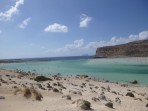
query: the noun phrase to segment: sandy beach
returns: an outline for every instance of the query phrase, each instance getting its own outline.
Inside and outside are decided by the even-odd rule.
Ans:
[[[145,106],[148,104],[148,86],[138,86],[134,84],[119,83],[111,82],[107,80],[96,80],[85,75],[69,76],[63,76],[59,74],[55,75],[50,75],[46,77],[51,79],[44,81],[37,81],[33,80],[40,75],[36,75],[31,73],[24,74],[18,71],[7,70],[1,69],[0,72],[0,111],[79,111],[83,110],[92,111],[148,111],[148,107]],[[33,91],[36,90],[41,96],[38,100],[37,97]],[[31,94],[25,95],[24,91],[28,88]],[[130,92],[134,95],[131,97],[126,94]]]

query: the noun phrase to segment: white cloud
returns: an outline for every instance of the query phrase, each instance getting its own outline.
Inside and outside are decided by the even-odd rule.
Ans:
[[[45,52],[65,52],[75,50],[81,49],[83,47],[84,43],[84,39],[78,39],[80,40],[76,40],[71,44],[66,44],[63,48],[51,49],[50,49]]]
[[[109,41],[105,41],[91,42],[87,44],[85,48],[88,48],[86,49],[91,48],[96,48],[106,46],[117,45],[126,43],[134,41],[143,40],[148,39],[148,31],[145,31],[141,32],[137,35],[129,35],[129,37],[128,38],[122,37],[112,37]]]
[[[23,21],[22,22],[22,23],[18,26],[23,29],[26,28],[26,27],[30,21],[31,19],[32,18],[28,18]]]
[[[11,8],[4,12],[0,12],[0,20],[11,20],[12,16],[16,14],[16,12],[17,14],[19,10],[19,6],[24,4],[24,0],[17,0],[14,6],[11,6]]]
[[[67,26],[56,23],[53,24],[48,26],[43,30],[46,32],[68,32],[68,27]]]
[[[99,47],[108,46],[117,45],[126,43],[139,40],[143,40],[148,39],[148,31],[144,31],[142,32],[141,32],[137,35],[128,35],[130,36],[126,38],[124,37],[113,37],[108,41],[94,41],[87,43],[84,42],[84,39],[75,40],[72,44],[66,44],[63,48],[59,48],[46,50],[46,52],[52,52],[60,54],[60,53],[65,52],[62,54],[72,54],[77,53],[77,55],[80,54],[78,55],[83,55],[85,53],[91,54],[95,54],[95,50]],[[75,53],[73,53],[72,52],[73,52]]]
[[[92,18],[87,16],[86,14],[82,14],[80,17],[80,27],[88,27],[88,25],[92,19]]]
[[[67,44],[64,48],[68,50],[72,50],[81,48],[82,47],[84,43],[84,39],[79,39],[81,40],[76,40],[72,43],[74,44]]]
[[[148,39],[148,31],[144,31],[140,33],[139,34],[139,38],[140,40],[147,39]]]

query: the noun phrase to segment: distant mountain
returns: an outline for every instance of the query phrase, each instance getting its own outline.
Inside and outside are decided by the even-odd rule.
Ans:
[[[130,42],[126,44],[112,46],[108,46],[97,48],[95,57],[148,57],[148,40],[142,40],[138,41]]]

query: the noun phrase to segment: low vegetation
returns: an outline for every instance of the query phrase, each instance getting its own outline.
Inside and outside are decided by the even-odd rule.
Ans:
[[[42,101],[40,100],[44,97],[40,94],[42,93],[39,93],[36,89],[32,88],[31,91],[34,96],[35,100]]]
[[[27,98],[30,98],[31,97],[31,93],[30,89],[26,87],[26,88],[23,89],[23,96]]]
[[[44,76],[37,76],[34,80],[38,82],[41,81],[45,81],[49,80],[52,81],[52,79],[50,78],[48,78]]]
[[[26,99],[27,97],[27,99],[32,97],[36,100],[41,101],[43,97],[41,94],[42,93],[39,93],[36,89],[32,88],[25,87],[24,89],[19,88],[15,89],[14,94],[15,95],[17,95],[18,92],[24,96]]]

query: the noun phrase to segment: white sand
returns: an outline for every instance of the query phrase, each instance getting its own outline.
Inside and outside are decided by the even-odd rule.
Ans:
[[[0,111],[82,111],[75,105],[77,104],[72,104],[72,102],[78,99],[83,99],[89,101],[91,104],[91,108],[95,111],[148,111],[148,107],[147,109],[146,105],[148,102],[145,98],[147,98],[148,96],[148,87],[138,87],[134,85],[131,85],[127,87],[121,87],[121,84],[112,83],[108,82],[100,82],[92,80],[92,79],[87,82],[88,78],[65,77],[61,77],[61,79],[59,80],[55,80],[52,76],[53,81],[37,82],[33,80],[29,80],[35,76],[24,76],[20,79],[16,76],[21,75],[14,71],[6,70],[0,70],[0,78],[1,78],[8,83],[2,83],[1,79],[0,82],[0,96],[4,96],[6,98],[4,99],[0,99]],[[20,88],[23,88],[22,84],[24,84],[29,87],[31,87],[30,83],[41,93],[43,97],[42,101],[38,101],[31,98],[27,99],[21,94],[14,95],[14,91],[16,89],[12,87],[16,86]],[[67,89],[62,89],[63,94],[55,92],[51,90],[47,90],[47,82],[48,83],[53,87],[54,87],[61,90],[60,86],[53,86],[53,83],[56,83],[59,82]],[[97,98],[103,92],[104,92],[104,94],[108,100],[107,101],[103,100],[98,101],[96,102],[92,100],[92,96]],[[105,102],[106,104],[110,98],[113,104],[113,109],[105,106]],[[135,96],[135,98],[131,97],[125,96],[129,89],[132,91]],[[64,95],[68,94],[71,96],[72,100],[67,100],[61,97]],[[81,94],[83,95],[69,93],[70,90],[83,93]],[[119,97],[121,101],[121,104],[114,101],[116,97]],[[41,84],[46,90],[43,90],[39,88],[36,84]],[[86,87],[81,88],[82,84],[82,83],[86,83]],[[106,88],[109,86],[111,90],[107,92]],[[133,100],[136,98],[140,98],[143,101],[137,100]],[[120,94],[115,94],[110,92],[114,91]],[[102,90],[101,86],[103,86],[106,90]],[[143,96],[138,94],[141,93],[145,95]],[[98,86],[99,88],[97,89],[94,87]],[[17,83],[15,83],[11,81],[15,81]],[[66,78],[66,80],[63,79]],[[89,88],[92,87],[92,89]],[[9,75],[11,76],[6,76]]]

